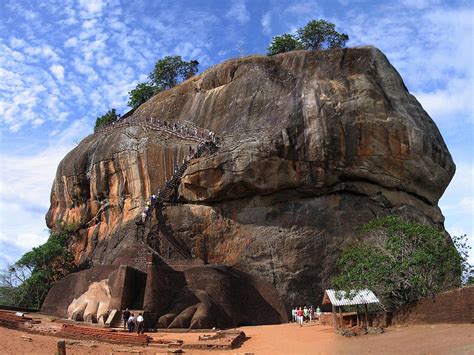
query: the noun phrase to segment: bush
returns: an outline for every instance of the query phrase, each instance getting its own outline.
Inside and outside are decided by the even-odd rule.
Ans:
[[[300,49],[304,49],[303,45],[291,34],[284,34],[282,35],[273,37],[272,41],[267,49],[267,55],[271,56],[274,55]]]
[[[297,31],[298,39],[305,49],[314,51],[323,49],[334,48],[342,48],[349,39],[347,34],[336,32],[334,24],[321,19],[319,20],[312,20],[305,26]]]
[[[149,75],[150,82],[152,85],[160,90],[166,90],[171,88],[195,75],[197,73],[199,62],[195,60],[188,62],[182,60],[180,56],[167,56],[162,59],[157,61],[153,70]]]
[[[198,71],[199,62],[196,60],[192,60],[188,62],[182,60],[181,56],[167,56],[156,62],[153,70],[149,75],[149,83],[139,83],[136,88],[129,92],[129,98],[128,105],[133,108],[136,108],[158,93],[164,90],[167,90],[188,79],[195,75]]]
[[[114,108],[110,110],[105,114],[101,116],[96,119],[95,128],[97,128],[110,123],[117,120],[120,116],[121,115],[117,115],[116,111]]]
[[[161,89],[157,87],[151,85],[147,83],[139,83],[134,90],[129,91],[129,97],[128,106],[133,107],[131,108],[136,108],[142,104],[161,91]]]
[[[312,50],[313,51],[332,48],[340,48],[344,47],[349,38],[348,34],[340,33],[335,30],[335,25],[327,21],[321,19],[319,20],[312,20],[305,26],[297,30],[297,35],[285,34],[279,36],[273,37],[272,41],[267,49],[267,54],[268,56],[300,49]]]
[[[363,226],[359,231],[362,237],[343,251],[337,262],[340,273],[333,281],[333,286],[338,289],[345,290],[359,290],[365,288],[371,289],[378,295],[389,309],[395,309],[424,297],[431,296],[444,290],[460,285],[463,259],[456,249],[453,243],[445,233],[429,225],[407,222],[398,217],[392,216],[375,220]]]

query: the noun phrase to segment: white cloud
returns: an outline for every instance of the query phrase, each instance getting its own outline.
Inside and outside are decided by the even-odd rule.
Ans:
[[[271,22],[272,18],[271,16],[271,12],[269,11],[263,15],[260,22],[262,27],[263,31],[264,34],[269,35],[271,32]]]
[[[17,38],[15,37],[11,37],[10,40],[10,46],[13,48],[21,48],[25,45],[25,41],[22,39]]]
[[[302,1],[288,6],[285,11],[292,14],[306,17],[308,16],[312,18],[314,18],[320,11],[317,2],[313,1]],[[303,25],[305,24],[300,24]]]
[[[101,14],[103,9],[105,5],[104,1],[100,0],[79,0],[80,5],[86,13],[86,15],[96,15],[96,16]]]
[[[441,2],[438,0],[402,0],[400,3],[409,8],[413,8],[418,10],[425,9],[425,8],[439,4]]]
[[[50,70],[55,77],[60,81],[62,82],[64,79],[64,68],[62,65],[58,64],[55,64],[50,67]]]
[[[236,19],[240,24],[244,24],[248,22],[250,19],[250,14],[247,9],[245,0],[232,0],[232,4],[230,9],[229,10],[225,16],[232,19]]]
[[[83,137],[92,130],[91,123],[84,119],[75,121],[50,140],[45,149],[26,156],[25,155],[0,152],[0,245],[4,243],[16,246],[24,252],[46,241],[47,235],[44,216],[49,206],[50,189],[54,178],[56,169],[60,161],[75,144],[74,141]]]
[[[65,41],[64,45],[66,48],[71,47],[76,47],[78,43],[78,42],[77,38],[73,37],[70,38]]]

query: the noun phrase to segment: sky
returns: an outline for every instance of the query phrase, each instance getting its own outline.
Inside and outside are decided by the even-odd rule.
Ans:
[[[185,60],[198,59],[201,71],[228,58],[264,53],[273,36],[294,31],[311,20],[323,18],[336,24],[336,29],[349,35],[347,46],[372,45],[382,50],[401,75],[410,92],[414,94],[438,126],[457,166],[457,171],[439,204],[446,219],[445,228],[453,235],[467,234],[470,244],[474,246],[474,103],[474,5],[472,1],[405,0],[388,1],[310,0],[175,0],[171,1],[133,0],[0,0],[0,268],[15,261],[25,252],[47,240],[48,232],[44,219],[48,208],[50,191],[58,163],[83,138],[92,132],[96,117],[115,107],[120,114],[127,111],[128,92],[140,82],[145,81],[155,62],[166,55],[181,55]],[[473,251],[470,260],[474,264]]]

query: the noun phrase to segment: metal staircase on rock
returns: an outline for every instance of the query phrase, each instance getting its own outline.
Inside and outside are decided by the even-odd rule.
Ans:
[[[145,244],[149,244],[145,240],[145,233],[147,228],[151,229],[152,212],[156,209],[160,209],[157,216],[158,222],[158,228],[164,238],[182,258],[189,259],[192,257],[190,251],[177,240],[172,234],[168,229],[165,219],[161,212],[164,202],[171,198],[177,190],[182,176],[186,170],[191,160],[198,158],[207,153],[212,154],[219,148],[213,141],[209,140],[199,139],[200,142],[195,153],[181,164],[175,171],[173,175],[158,192],[155,199],[151,201],[149,208],[146,213],[145,221],[140,215],[136,220],[137,230],[137,239],[144,242]],[[139,255],[139,258],[144,258],[146,261],[146,255]]]

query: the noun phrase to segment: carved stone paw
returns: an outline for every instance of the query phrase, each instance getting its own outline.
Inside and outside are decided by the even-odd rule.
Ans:
[[[206,328],[208,329],[220,326],[221,321],[218,319],[221,315],[218,306],[212,299],[207,292],[199,290],[185,290],[172,306],[164,315],[159,318],[157,325],[160,328],[186,328],[201,329]]]
[[[107,279],[98,282],[94,282],[89,286],[88,290],[79,297],[71,302],[68,308],[68,318],[73,320],[104,324],[108,313],[109,305],[111,298],[111,291]]]

